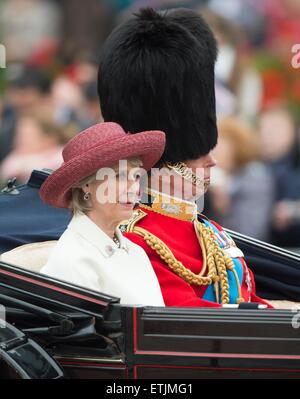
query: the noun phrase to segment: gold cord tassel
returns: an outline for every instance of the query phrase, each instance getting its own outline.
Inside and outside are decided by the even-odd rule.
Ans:
[[[182,263],[176,259],[170,249],[157,237],[148,232],[144,229],[140,227],[135,226],[133,230],[134,233],[139,235],[144,238],[145,242],[156,252],[157,252],[161,259],[165,261],[171,269],[173,271],[187,282],[190,284],[201,285],[209,285],[213,283],[217,277],[212,270],[209,270],[207,276],[201,276],[194,273],[190,270],[185,267]]]
[[[211,263],[211,265],[208,264],[208,268],[214,268],[215,272],[219,277],[221,293],[221,303],[225,304],[229,303],[229,286],[225,260],[224,254],[215,239],[214,233],[211,228],[208,228],[198,221],[195,221],[197,228],[202,236],[205,244],[205,248],[206,252],[208,258]]]
[[[235,269],[234,263],[232,259],[227,255],[226,254],[225,259],[227,269],[233,272],[236,281],[238,292],[238,297],[236,301],[237,304],[239,304],[246,301],[244,299],[242,296],[241,286],[237,272]]]
[[[133,224],[127,231],[132,232],[142,237],[145,241],[160,257],[170,268],[174,272],[190,284],[201,285],[207,285],[214,284],[216,300],[219,303],[220,298],[222,304],[229,304],[229,286],[227,270],[233,271],[238,289],[238,294],[237,303],[243,302],[242,294],[239,279],[232,260],[219,246],[217,242],[212,228],[208,228],[197,220],[195,220],[194,225],[196,234],[203,253],[203,267],[200,273],[196,274],[186,267],[179,261],[175,257],[170,249],[157,237],[146,230]],[[220,283],[221,299],[219,293],[219,285]],[[207,276],[203,275],[207,269]]]

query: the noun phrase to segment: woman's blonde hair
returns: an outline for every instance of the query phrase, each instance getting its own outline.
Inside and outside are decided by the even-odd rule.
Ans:
[[[88,212],[92,209],[90,201],[86,201],[84,198],[85,193],[82,188],[87,184],[89,184],[93,182],[96,178],[96,174],[94,172],[94,174],[87,177],[78,182],[77,184],[72,187],[72,192],[71,207],[73,214],[83,213],[87,213]]]

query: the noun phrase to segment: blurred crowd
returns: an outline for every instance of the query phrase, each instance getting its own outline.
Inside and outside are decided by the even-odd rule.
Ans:
[[[20,183],[26,182],[32,170],[44,168],[55,169],[62,163],[62,147],[72,137],[84,128],[102,120],[97,93],[97,63],[103,42],[114,27],[139,8],[146,5],[158,9],[178,7],[190,7],[201,13],[212,27],[219,44],[219,54],[216,66],[216,87],[219,141],[214,153],[218,163],[213,173],[210,190],[205,201],[204,213],[229,229],[288,248],[300,249],[300,147],[299,138],[300,100],[300,70],[292,67],[292,46],[300,42],[300,0],[90,0],[86,2],[75,0],[3,0],[0,4],[0,43],[6,47],[6,68],[0,69],[0,181],[3,185],[10,178],[15,176]]]

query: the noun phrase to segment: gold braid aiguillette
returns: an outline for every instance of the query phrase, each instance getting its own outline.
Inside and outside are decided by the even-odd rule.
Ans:
[[[203,188],[205,192],[208,188],[210,183],[207,181],[196,176],[187,165],[183,162],[178,162],[174,163],[166,162],[166,166],[170,169],[173,170],[179,175],[183,178],[191,182],[198,187]]]
[[[243,302],[239,280],[236,272],[234,266],[232,259],[227,256],[219,246],[216,241],[213,230],[205,226],[196,219],[194,225],[202,251],[204,264],[202,270],[198,275],[194,273],[180,262],[175,257],[169,247],[165,244],[157,237],[143,228],[132,224],[127,232],[132,232],[142,237],[145,241],[160,257],[170,268],[174,272],[190,284],[201,285],[209,285],[213,283],[215,285],[216,299],[217,303],[221,299],[222,304],[229,304],[229,286],[227,270],[233,271],[238,287],[239,296],[237,299],[237,303]],[[220,283],[221,297],[219,299],[219,292],[218,283]],[[205,270],[207,267],[207,276],[202,275]]]

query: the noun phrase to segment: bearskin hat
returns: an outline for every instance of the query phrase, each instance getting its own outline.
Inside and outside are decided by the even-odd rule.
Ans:
[[[187,9],[175,9],[163,12],[157,12],[150,8],[144,8],[113,31],[106,41],[101,53],[98,77],[98,91],[102,113],[105,121],[117,122],[127,131],[131,133],[147,130],[163,130],[166,134],[166,147],[160,163],[167,161],[176,162],[194,159],[207,154],[216,144],[217,138],[214,79],[214,69],[217,53],[217,46],[215,38],[208,25],[198,13]]]

